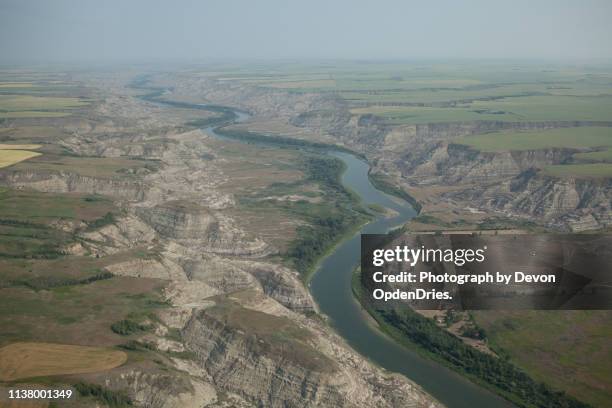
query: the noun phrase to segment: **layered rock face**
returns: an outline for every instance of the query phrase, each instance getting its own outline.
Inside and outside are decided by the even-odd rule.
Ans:
[[[538,176],[535,172],[527,170],[504,182],[477,187],[467,188],[463,191],[445,194],[449,198],[476,203],[482,208],[492,209],[501,213],[526,215],[538,221],[561,230],[570,230],[575,232],[598,229],[610,225],[612,210],[611,206],[612,188],[612,180],[564,179]]]
[[[343,406],[343,396],[338,390],[343,384],[338,380],[341,375],[333,362],[324,355],[315,351],[310,345],[282,341],[282,332],[266,333],[267,325],[273,326],[273,330],[283,330],[283,325],[289,325],[285,318],[247,310],[230,311],[229,313],[240,313],[244,319],[252,319],[252,323],[264,327],[251,327],[244,331],[239,323],[235,328],[221,316],[216,315],[213,308],[194,315],[185,327],[183,332],[187,347],[196,353],[199,362],[211,376],[217,386],[240,395],[258,406],[274,407],[297,406]],[[297,325],[291,330],[299,330]],[[302,335],[309,336],[306,330]]]
[[[186,348],[197,355],[196,359],[217,387],[240,397],[256,406],[277,407],[317,406],[354,407],[374,406],[381,407],[434,407],[439,406],[421,391],[400,376],[384,375],[344,345],[342,341],[321,324],[278,306],[275,301],[263,301],[262,295],[244,292],[230,300],[217,298],[216,304],[192,315],[185,324],[182,332]]]
[[[114,197],[118,199],[134,201],[143,200],[146,189],[145,184],[141,181],[132,181],[83,176],[72,172],[65,172],[45,171],[37,172],[26,171],[22,172],[16,172],[0,175],[0,182],[7,185],[17,188],[29,188],[44,192],[59,193],[67,193],[74,192],[79,193],[104,195]]]
[[[138,208],[137,212],[147,223],[161,235],[169,238],[184,239],[197,239],[216,235],[219,229],[219,222],[206,208],[193,204],[182,202],[171,201],[151,208]]]

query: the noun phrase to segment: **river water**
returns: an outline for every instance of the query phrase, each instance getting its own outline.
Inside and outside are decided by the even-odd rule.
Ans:
[[[393,198],[377,189],[370,183],[368,175],[369,165],[355,156],[344,152],[328,151],[327,153],[343,161],[347,167],[341,178],[343,185],[352,190],[359,196],[365,205],[376,204],[394,210],[397,214],[390,217],[381,215],[361,228],[355,235],[337,245],[331,253],[322,260],[310,283],[310,290],[322,313],[329,317],[331,325],[354,349],[374,363],[390,371],[400,373],[412,380],[439,401],[449,408],[507,408],[514,406],[495,394],[471,382],[450,369],[422,356],[390,339],[378,330],[353,296],[351,285],[352,272],[360,261],[360,234],[369,233],[384,233],[416,216],[415,210],[405,201]],[[221,139],[228,139],[215,132],[214,126],[204,129],[207,133]],[[250,116],[242,112],[235,111],[237,123],[245,120]]]
[[[510,403],[485,389],[472,383],[451,370],[412,351],[383,335],[372,323],[353,295],[351,287],[352,272],[360,262],[360,234],[369,233],[385,233],[390,229],[404,223],[416,215],[414,209],[406,202],[394,199],[373,187],[368,178],[369,165],[351,154],[336,152],[329,153],[346,163],[346,170],[342,177],[343,184],[357,193],[365,204],[377,204],[394,210],[398,214],[391,217],[380,216],[366,225],[352,237],[338,245],[333,252],[322,261],[310,284],[310,290],[321,311],[330,318],[332,326],[342,335],[355,350],[375,363],[388,370],[404,374],[449,408],[512,407]]]

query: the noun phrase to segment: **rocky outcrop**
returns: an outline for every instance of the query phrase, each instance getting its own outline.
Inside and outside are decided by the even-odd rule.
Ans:
[[[16,188],[29,188],[44,192],[61,193],[66,193],[75,192],[79,193],[104,195],[122,200],[137,201],[142,200],[145,196],[147,188],[146,184],[138,180],[131,180],[93,177],[80,175],[75,173],[65,172],[52,172],[14,171],[0,174],[0,182]]]
[[[237,394],[259,406],[275,407],[300,406],[344,406],[342,397],[338,391],[337,369],[334,363],[308,345],[282,340],[284,326],[291,323],[282,318],[242,309],[240,319],[255,319],[250,323],[259,327],[248,327],[252,330],[240,330],[240,323],[235,327],[222,316],[207,310],[201,312],[192,318],[182,332],[188,348],[197,354],[197,359],[213,379],[215,385]],[[280,330],[275,333],[266,333],[265,330]]]
[[[170,201],[151,208],[138,207],[137,211],[138,215],[150,225],[156,232],[164,237],[182,239],[201,239],[205,237],[215,236],[219,230],[219,223],[209,210],[196,204],[187,202],[175,201]]]
[[[590,229],[597,229],[611,225],[610,218],[612,211],[612,180],[608,180],[565,178],[558,178],[539,175],[535,170],[526,170],[517,176],[500,183],[486,184],[470,187],[458,192],[446,193],[445,197],[468,202],[475,206],[489,211],[500,212],[513,217],[523,217],[538,223],[544,223],[557,229],[579,231]]]
[[[319,406],[352,407],[374,406],[381,407],[439,407],[418,389],[401,377],[383,375],[344,346],[336,336],[326,333],[322,326],[291,313],[275,315],[259,310],[263,305],[257,300],[245,300],[242,293],[235,298],[252,305],[247,308],[226,299],[217,298],[217,304],[192,315],[182,332],[187,348],[197,355],[196,359],[214,384],[221,389],[238,395],[256,406],[275,407],[312,407]]]
[[[197,247],[203,251],[217,254],[259,256],[269,253],[268,245],[260,239],[247,237],[243,231],[233,225],[232,221],[219,213],[215,213],[206,208],[192,202],[176,201],[171,201],[152,207],[138,207],[136,211],[138,215],[154,229],[162,237],[175,240],[192,247]]]
[[[412,184],[419,185],[435,184],[440,185],[454,185],[458,183],[484,183],[502,180],[517,176],[528,169],[537,169],[549,165],[560,164],[569,160],[579,150],[552,148],[548,149],[501,152],[481,152],[462,145],[439,142],[426,149],[421,148],[413,150],[403,156],[404,161],[398,165],[403,177]]]
[[[218,395],[213,385],[201,380],[184,374],[170,373],[165,373],[161,371],[153,371],[145,369],[122,370],[116,375],[106,380],[105,387],[113,389],[128,390],[132,400],[139,406],[151,408],[171,408],[175,407],[194,408],[199,408],[205,405],[210,406],[218,401]]]

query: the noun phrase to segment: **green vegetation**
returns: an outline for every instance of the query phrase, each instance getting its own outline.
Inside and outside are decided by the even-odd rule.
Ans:
[[[19,111],[30,110],[53,109],[64,109],[78,107],[89,104],[88,103],[78,98],[66,97],[45,97],[21,95],[0,95],[0,111]]]
[[[45,290],[34,290],[26,286],[19,286],[0,288],[0,326],[4,328],[0,333],[0,344],[16,341],[55,341],[70,344],[85,338],[94,338],[102,337],[119,345],[122,341],[121,336],[114,333],[111,329],[111,325],[120,319],[139,321],[152,318],[157,310],[167,307],[167,304],[161,301],[161,283],[145,279],[114,277],[107,279],[93,279],[89,282],[81,281],[82,284],[53,286]]]
[[[105,272],[99,272],[93,275],[80,278],[70,278],[52,275],[50,276],[36,276],[25,279],[26,278],[9,280],[5,283],[0,283],[0,288],[5,287],[23,286],[36,291],[66,286],[81,285],[89,284],[99,280],[110,279],[114,276],[109,272],[103,271]]]
[[[434,358],[443,362],[452,368],[473,379],[489,386],[505,397],[521,407],[569,407],[576,408],[589,406],[561,392],[555,391],[543,383],[538,383],[506,359],[496,357],[483,353],[464,343],[458,338],[437,326],[433,320],[422,316],[407,308],[400,313],[394,309],[388,310],[377,310],[374,316],[388,333],[402,342],[408,341],[423,349]]]
[[[594,311],[475,311],[471,313],[478,325],[486,330],[490,347],[498,354],[506,356],[538,381],[543,381],[597,407],[607,406],[612,397],[612,389],[606,386],[612,375],[612,367],[609,363],[612,358],[612,345],[609,340],[612,335],[612,312],[592,310]]]
[[[150,329],[150,326],[141,324],[135,321],[127,319],[125,319],[114,323],[111,325],[111,329],[113,332],[123,336],[126,336],[146,331]]]
[[[85,383],[83,382],[74,383],[74,387],[81,396],[86,397],[92,397],[111,408],[121,408],[134,406],[131,400],[125,393],[108,389],[96,384]]]
[[[308,182],[315,182],[323,187],[334,206],[328,206],[326,211],[312,211],[312,205],[298,203],[297,207],[302,207],[302,217],[307,217],[310,225],[298,227],[297,232],[298,237],[293,243],[287,254],[295,266],[303,275],[306,280],[310,272],[320,257],[342,237],[358,225],[365,221],[369,217],[363,209],[357,207],[357,203],[355,197],[344,189],[340,181],[341,174],[344,170],[344,164],[339,160],[334,158],[321,156],[311,156],[306,159],[305,166]],[[358,211],[353,210],[348,206],[354,206]]]
[[[374,106],[365,108],[355,108],[351,110],[351,113],[358,115],[372,114],[383,119],[385,124],[400,125],[420,124],[431,123],[462,122],[469,122],[483,120],[489,120],[493,121],[502,119],[502,114],[490,113],[483,111],[480,113],[468,108],[446,108],[422,106],[409,106],[393,107],[395,106],[383,107]],[[509,121],[512,120],[519,120],[519,118],[512,114],[506,114],[505,119]]]
[[[101,198],[95,201],[88,201],[84,196],[76,194],[67,195],[0,188],[0,258],[56,258],[62,255],[61,248],[74,240],[73,234],[57,228],[53,224],[60,220],[68,222],[79,222],[84,221],[91,224],[103,224],[113,217],[115,211],[114,206],[110,200]]]
[[[576,163],[567,163],[555,165],[548,165],[543,168],[544,174],[556,177],[603,178],[612,177],[612,131],[612,127],[574,127],[570,128],[562,128],[539,131],[513,132],[500,132],[456,138],[456,143],[469,146],[477,150],[491,152],[531,150],[554,148],[587,149],[600,149],[599,151],[578,153],[571,156]]]
[[[5,87],[0,88],[3,92],[0,95],[0,118],[16,118],[39,117],[58,117],[65,116],[70,114],[69,110],[88,105],[88,102],[79,98],[69,97],[46,96],[34,95],[24,95],[21,91],[23,87]],[[30,93],[40,88],[25,87]]]
[[[581,162],[603,162],[612,163],[612,148],[608,148],[600,150],[591,152],[579,153],[573,155],[573,158]]]
[[[332,150],[346,152],[363,158],[363,155],[341,146],[295,138],[279,136],[272,136],[251,132],[239,130],[223,128],[216,129],[217,133],[225,137],[252,143],[265,144],[284,147],[288,147],[303,148],[319,150]]]
[[[157,160],[145,160],[122,158],[85,157],[47,154],[34,159],[14,165],[11,169],[18,170],[33,170],[41,173],[48,172],[60,172],[75,173],[83,176],[99,178],[117,178],[128,179],[137,174],[147,173],[156,170],[160,164]]]
[[[512,132],[500,132],[478,135],[461,137],[453,140],[457,143],[467,145],[481,151],[487,151],[494,152],[518,150],[532,150],[548,148],[573,148],[577,149],[584,148],[607,147],[612,147],[612,127],[574,127],[570,128],[562,128],[538,131]]]
[[[555,165],[544,166],[544,173],[552,176],[559,177],[597,178],[608,178],[612,177],[612,163],[593,163],[589,164],[577,164]]]
[[[441,227],[448,228],[458,225],[462,224],[457,221],[452,223],[446,222],[434,216],[426,214],[421,214],[410,221],[418,223],[435,225]]]
[[[378,174],[369,173],[370,180],[373,186],[379,190],[402,199],[411,204],[417,213],[421,210],[422,207],[420,203],[414,199],[411,195],[401,188],[390,182],[389,178],[382,174]]]
[[[104,216],[114,208],[112,200],[99,196],[93,196],[78,194],[65,194],[47,193],[34,191],[18,190],[4,187],[0,187],[0,217],[5,220],[13,220],[23,222],[46,224],[50,224],[60,219],[82,220],[86,222],[90,222]]]
[[[386,212],[386,208],[385,207],[378,204],[369,204],[367,207],[371,210],[376,213],[383,214]]]
[[[114,213],[108,211],[105,215],[89,223],[88,228],[92,230],[94,230],[102,227],[108,225],[113,224],[115,221],[115,217]]]
[[[612,74],[608,68],[558,66],[548,70],[529,64],[488,63],[476,64],[405,64],[399,63],[359,64],[343,63],[310,65],[300,64],[249,67],[225,66],[222,75],[215,71],[209,75],[222,81],[231,80],[268,88],[283,89],[289,92],[329,92],[345,100],[354,115],[372,114],[381,118],[384,123],[403,124],[479,121],[612,121]]]

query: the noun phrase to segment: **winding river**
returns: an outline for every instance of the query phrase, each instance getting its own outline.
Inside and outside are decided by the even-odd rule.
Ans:
[[[364,226],[353,236],[337,245],[332,252],[322,260],[310,283],[310,290],[322,313],[328,316],[333,327],[356,351],[387,370],[405,375],[446,406],[450,408],[504,408],[514,406],[507,401],[487,390],[474,384],[451,370],[397,343],[383,334],[372,324],[370,319],[354,298],[351,288],[352,273],[360,260],[360,233],[384,233],[390,229],[404,223],[417,214],[409,203],[393,198],[377,189],[370,183],[368,175],[369,165],[352,154],[336,151],[325,152],[345,162],[346,170],[342,176],[342,184],[357,193],[365,205],[376,204],[394,210],[396,214],[389,217],[380,215]],[[230,115],[234,123],[248,119],[248,114],[234,110]],[[156,100],[159,103],[206,110],[208,106],[182,103],[168,103]],[[216,125],[203,128],[208,134],[221,139],[228,139],[216,132]],[[221,108],[227,114],[229,109]]]
[[[351,285],[352,272],[360,261],[360,234],[369,233],[384,233],[390,229],[404,223],[417,214],[408,203],[392,198],[375,188],[370,182],[368,177],[369,165],[351,154],[339,152],[329,153],[346,163],[347,168],[342,177],[343,184],[357,193],[365,204],[377,204],[396,211],[397,215],[391,217],[379,216],[365,226],[352,237],[338,245],[333,252],[322,261],[311,282],[310,289],[322,312],[329,317],[333,326],[339,334],[343,336],[354,349],[385,369],[403,374],[416,383],[449,408],[502,407],[512,407],[510,403],[485,389],[472,383],[451,370],[412,351],[390,339],[376,328],[353,296]]]

